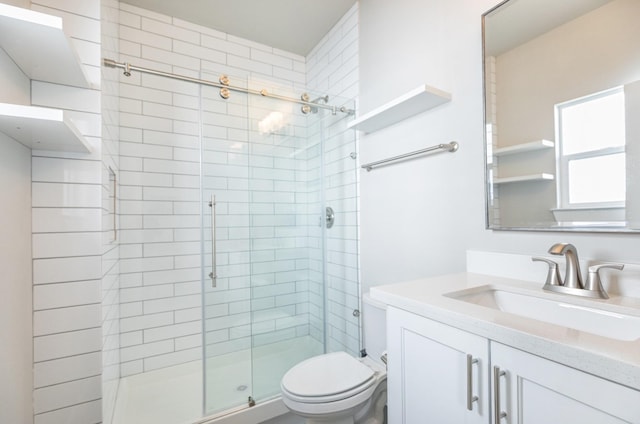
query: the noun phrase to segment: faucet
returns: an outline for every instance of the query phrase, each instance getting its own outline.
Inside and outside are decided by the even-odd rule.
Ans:
[[[548,252],[554,255],[564,255],[566,260],[566,271],[564,281],[559,276],[556,262],[544,258],[536,257],[532,257],[532,261],[539,261],[547,263],[548,269],[547,279],[543,288],[545,290],[572,295],[602,299],[608,299],[609,297],[602,285],[599,270],[603,268],[611,268],[621,270],[624,268],[624,264],[606,263],[590,266],[587,281],[585,285],[582,280],[577,250],[572,244],[566,243],[557,243],[550,247]]]
[[[547,252],[556,255],[565,255],[566,263],[566,269],[564,281],[562,285],[568,288],[577,288],[581,289],[584,288],[581,273],[577,251],[574,245],[567,243],[555,243]]]

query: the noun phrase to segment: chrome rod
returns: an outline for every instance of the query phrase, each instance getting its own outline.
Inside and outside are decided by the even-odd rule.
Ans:
[[[453,141],[446,144],[441,144],[427,148],[400,155],[370,163],[362,165],[361,168],[371,171],[375,167],[385,164],[409,158],[415,156],[423,154],[442,150],[443,151],[454,152],[458,150],[459,146],[457,142]]]
[[[467,394],[466,398],[467,408],[469,411],[473,411],[473,403],[479,400],[478,396],[473,396],[473,368],[472,370],[473,364],[478,363],[478,359],[474,359],[471,354],[466,354],[466,366]]]
[[[354,110],[344,107],[339,107],[326,104],[314,103],[310,101],[269,93],[266,89],[258,90],[240,87],[213,81],[195,78],[183,75],[166,72],[138,66],[133,65],[125,62],[121,63],[111,59],[103,58],[103,65],[107,67],[124,69],[124,76],[130,76],[132,71],[170,78],[193,83],[239,92],[257,95],[264,97],[268,97],[303,105],[307,105],[316,108],[331,110],[333,114],[340,112],[350,115],[355,114]]]
[[[217,273],[216,250],[216,202],[215,195],[212,195],[209,204],[211,208],[211,227],[212,249],[212,271],[208,274],[212,281],[212,287],[216,289],[217,283]]]
[[[500,377],[505,376],[507,372],[499,370],[501,369],[497,366],[494,366],[493,369],[494,391],[493,393],[494,409],[494,424],[499,424],[502,418],[506,418],[507,414],[506,412],[501,411],[500,398]]]

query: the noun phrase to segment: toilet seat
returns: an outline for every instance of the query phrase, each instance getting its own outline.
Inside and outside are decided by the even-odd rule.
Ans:
[[[377,380],[376,371],[344,352],[336,352],[311,358],[298,364],[288,371],[282,379],[281,388],[286,397],[294,401],[302,403],[330,403],[352,398],[372,388]]]

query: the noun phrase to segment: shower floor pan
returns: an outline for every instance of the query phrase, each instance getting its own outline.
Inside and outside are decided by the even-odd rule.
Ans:
[[[112,424],[190,424],[202,421],[203,386],[202,381],[202,361],[194,361],[188,363],[122,378],[119,385],[115,410]],[[251,364],[251,351],[247,350],[219,356],[209,363],[208,373],[215,382],[208,385],[207,397],[211,400],[207,405],[241,405],[247,401],[248,396],[272,391],[269,387],[278,386],[281,376],[294,364],[308,357],[323,353],[322,344],[309,337],[304,337],[280,342],[260,347],[254,349],[254,388],[251,381],[243,381]]]

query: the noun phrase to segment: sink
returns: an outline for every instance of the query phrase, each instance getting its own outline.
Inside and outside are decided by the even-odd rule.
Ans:
[[[493,286],[482,286],[449,293],[444,296],[462,301],[545,322],[613,339],[624,341],[634,341],[640,339],[640,316],[601,308],[597,306],[587,306],[557,299],[558,295],[549,295],[542,293],[531,294],[515,289]]]

